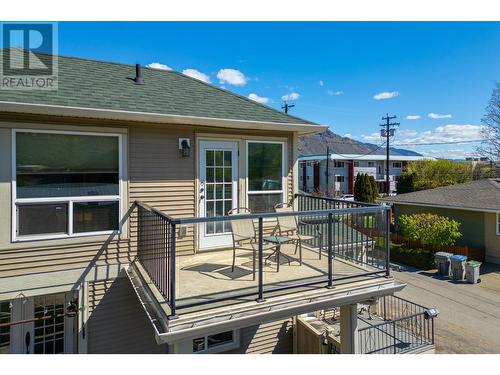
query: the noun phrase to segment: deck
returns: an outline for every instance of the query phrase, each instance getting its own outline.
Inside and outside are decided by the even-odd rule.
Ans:
[[[206,305],[222,300],[227,300],[232,296],[248,294],[250,296],[239,298],[234,302],[253,301],[257,292],[258,284],[257,276],[253,279],[252,255],[250,251],[237,250],[234,273],[232,269],[232,249],[227,250],[198,252],[198,254],[178,257],[177,262],[177,297],[178,309],[182,310],[182,306],[190,306],[196,304]],[[270,250],[266,252],[265,257],[271,256],[264,264],[263,271],[263,286],[266,295],[278,295],[277,290],[295,285],[310,284],[326,285],[326,279],[328,275],[328,256],[323,254],[320,260],[318,250],[306,247],[303,248],[302,265],[300,265],[298,252],[295,254],[295,245],[282,245],[279,272],[277,268],[276,257]],[[377,277],[377,275],[362,275],[372,271],[376,271],[375,267],[364,266],[358,263],[335,257],[333,261],[333,280],[338,284],[335,280],[347,282],[347,277],[359,275],[359,280]]]

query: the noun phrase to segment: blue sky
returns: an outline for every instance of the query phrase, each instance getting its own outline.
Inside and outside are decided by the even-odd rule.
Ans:
[[[127,63],[138,63],[182,71],[242,95],[251,97],[279,109],[286,94],[296,106],[290,113],[329,126],[335,133],[378,144],[382,143],[377,134],[381,117],[387,112],[398,116],[401,126],[394,141],[398,144],[455,142],[480,139],[480,121],[495,82],[500,79],[500,23],[470,22],[427,23],[421,22],[278,22],[264,23],[222,22],[104,23],[88,22],[84,23],[59,23],[59,50],[61,54]],[[436,156],[459,157],[473,153],[475,144],[452,144],[448,145],[410,146],[406,148]]]

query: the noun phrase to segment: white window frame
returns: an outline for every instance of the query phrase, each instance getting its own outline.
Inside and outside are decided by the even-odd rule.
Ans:
[[[123,209],[122,205],[123,199],[123,183],[122,179],[123,173],[123,166],[122,157],[123,153],[122,138],[122,134],[116,133],[85,132],[75,131],[53,130],[26,129],[12,129],[11,148],[11,167],[12,179],[11,183],[12,189],[11,199],[12,213],[11,225],[12,229],[12,242],[21,242],[39,240],[47,240],[83,237],[100,235],[121,234],[120,222],[123,215]],[[65,197],[31,198],[17,198],[16,171],[16,133],[43,133],[58,134],[81,135],[112,137],[118,138],[118,158],[119,162],[118,167],[118,195],[104,196],[87,196]],[[47,234],[23,236],[18,236],[17,232],[18,224],[18,219],[17,204],[28,204],[31,203],[63,203],[68,204],[68,233],[64,234]],[[79,233],[73,233],[73,203],[84,202],[103,202],[118,201],[119,209],[119,221],[117,230],[105,231],[99,231]]]
[[[368,161],[367,164],[368,167],[375,167],[375,162],[372,161]]]
[[[402,167],[402,162],[392,162],[392,167],[395,169],[401,169]],[[394,165],[396,164],[399,166]]]
[[[335,178],[335,182],[340,183],[344,183],[345,181],[345,176],[343,175],[336,175]],[[339,180],[340,178],[340,182]]]
[[[360,165],[359,161],[354,161],[353,164],[354,167],[360,167]]]
[[[238,348],[240,345],[240,341],[239,330],[232,330],[233,339],[229,342],[210,348],[208,348],[208,337],[221,333],[225,332],[227,331],[223,331],[212,334],[208,334],[203,336],[197,336],[195,339],[202,337],[204,338],[204,345],[205,349],[200,351],[195,351],[197,352],[192,351],[193,354],[206,354],[211,353],[211,354]],[[194,338],[190,342],[191,351],[192,350]]]
[[[500,236],[500,212],[497,212],[496,215],[496,235],[499,236]]]
[[[246,207],[249,207],[249,195],[264,194],[282,194],[282,203],[288,203],[287,184],[287,180],[285,163],[287,159],[286,150],[286,142],[282,141],[271,141],[255,139],[256,140],[246,140],[246,149],[245,172],[245,186],[246,194],[245,192]],[[282,190],[261,190],[257,191],[253,190],[249,190],[249,151],[248,153],[250,143],[255,143],[280,144],[282,147]]]
[[[334,163],[334,167],[337,168],[345,168],[345,164],[344,161],[335,161]]]

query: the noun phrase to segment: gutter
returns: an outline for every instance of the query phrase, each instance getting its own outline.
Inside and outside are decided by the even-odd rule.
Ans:
[[[295,132],[301,135],[307,135],[314,134],[325,131],[329,126],[323,125],[314,125],[302,124],[253,121],[247,120],[226,119],[203,117],[164,114],[156,113],[92,108],[24,103],[0,101],[0,110],[8,112],[74,117],[132,121],[158,123],[208,126],[220,128],[228,128],[283,131]]]
[[[403,289],[407,285],[392,279],[374,284],[347,288],[342,291],[326,291],[318,295],[310,296],[303,295],[298,299],[288,299],[274,304],[268,303],[262,306],[256,305],[250,309],[241,310],[237,308],[230,312],[214,313],[214,316],[193,318],[182,323],[181,318],[171,321],[164,318],[165,312],[158,304],[147,287],[132,265],[127,271],[128,277],[155,332],[155,338],[158,344],[169,344],[220,331],[237,329],[282,319],[331,307],[358,302],[395,293]]]

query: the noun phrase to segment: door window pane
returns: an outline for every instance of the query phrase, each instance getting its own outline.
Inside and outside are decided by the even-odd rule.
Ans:
[[[34,317],[40,319],[35,321],[35,325],[34,350],[35,354],[53,354],[64,353],[64,333],[65,329],[64,324],[64,307],[65,303],[64,299],[64,295],[52,295],[35,297],[35,302]],[[62,318],[62,323],[58,323],[58,318]],[[43,320],[39,318],[45,318]]]
[[[113,195],[119,195],[119,137],[44,133],[16,132],[16,185],[18,198],[51,197]]]
[[[0,354],[5,354],[9,353],[10,341],[10,326],[0,327]],[[11,310],[9,300],[4,302],[0,302],[0,325],[10,323],[11,319]]]
[[[119,220],[119,202],[115,201],[109,202],[78,202],[73,203],[73,233],[93,232],[118,230]]]
[[[214,164],[214,151],[212,150],[207,150],[206,153],[206,165],[209,166],[213,166]]]
[[[50,234],[67,234],[68,228],[68,203],[46,203],[42,204],[17,204],[18,218],[18,235],[22,236],[25,235]]]
[[[282,150],[282,144],[264,143],[248,143],[248,177],[249,185],[248,190],[252,191],[273,190],[281,190],[282,188],[283,167],[282,162],[283,157]]]

